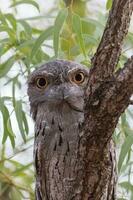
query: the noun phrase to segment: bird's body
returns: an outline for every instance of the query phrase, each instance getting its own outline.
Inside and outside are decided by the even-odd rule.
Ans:
[[[81,184],[77,182],[78,178],[75,179],[75,171],[80,168],[81,168],[79,175],[79,181],[82,174],[82,163],[80,167],[77,161],[78,153],[83,153],[77,151],[79,143],[80,137],[82,136],[82,132],[81,128],[84,120],[84,96],[85,90],[88,80],[89,74],[89,70],[83,66],[74,62],[67,61],[62,60],[58,60],[45,64],[41,67],[33,72],[29,78],[28,87],[28,93],[30,101],[31,107],[32,116],[35,121],[35,139],[34,152],[36,175],[36,199],[39,200],[67,199],[68,200],[72,198],[73,189],[77,191],[78,196],[78,190],[81,190]],[[75,170],[68,170],[73,168]]]

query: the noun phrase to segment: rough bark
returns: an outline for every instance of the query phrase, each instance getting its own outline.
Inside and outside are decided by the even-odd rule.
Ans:
[[[48,181],[46,186],[44,181],[42,184],[46,189],[44,192],[46,196],[45,199],[69,200],[112,200],[116,199],[115,191],[116,189],[116,174],[115,151],[114,145],[112,140],[112,136],[120,116],[122,114],[129,104],[131,96],[133,92],[133,58],[129,59],[122,70],[114,73],[115,68],[118,62],[121,52],[123,40],[127,34],[133,8],[133,0],[114,0],[105,29],[103,36],[96,53],[92,60],[92,66],[90,74],[90,77],[86,91],[85,116],[85,120],[83,126],[78,128],[82,129],[82,134],[78,138],[76,134],[72,136],[69,135],[69,131],[66,131],[64,136],[65,144],[67,144],[67,137],[69,137],[69,143],[72,142],[71,152],[68,146],[60,148],[65,152],[63,157],[56,157],[56,148],[55,153],[55,162],[50,164],[50,161],[46,161],[47,173],[53,175],[49,181],[47,174],[44,175]],[[47,149],[44,152],[44,156],[50,160],[53,155],[50,156],[46,146],[54,142],[51,137],[49,141],[41,146]],[[64,180],[63,178],[65,173],[70,173],[71,180]],[[43,137],[41,142],[44,142]],[[38,197],[37,199],[42,199]],[[71,190],[67,189],[71,188]]]
[[[85,140],[86,154],[84,154],[85,167],[83,183],[82,199],[95,199],[99,200],[116,199],[115,191],[116,189],[116,173],[115,164],[116,166],[115,153],[114,155],[115,150],[111,139],[119,118],[122,113],[126,109],[129,104],[131,96],[133,92],[133,78],[132,74],[133,66],[133,58],[129,59],[126,64],[124,68],[115,74],[114,71],[119,59],[121,52],[123,40],[127,34],[130,20],[133,9],[133,1],[118,0],[114,0],[105,29],[103,36],[96,53],[92,61],[92,67],[90,75],[90,80],[88,84],[85,111],[86,112],[85,121],[83,129],[86,133],[81,140],[81,147]]]
[[[112,143],[112,139],[111,139],[119,118],[122,113],[126,109],[129,104],[131,96],[133,92],[133,78],[132,74],[133,66],[133,58],[129,59],[126,64],[124,68],[115,74],[114,71],[119,59],[121,52],[123,40],[127,34],[130,20],[133,9],[133,1],[131,0],[127,1],[123,0],[114,0],[105,29],[103,36],[96,53],[92,60],[92,66],[90,76],[90,80],[88,84],[85,111],[86,112],[85,121],[83,129],[86,133],[83,137],[81,141],[81,149],[83,144],[85,141],[86,152],[84,155],[85,167],[83,183],[82,199],[102,200],[112,199],[116,199],[116,193],[115,195],[116,185],[116,170],[115,149]]]

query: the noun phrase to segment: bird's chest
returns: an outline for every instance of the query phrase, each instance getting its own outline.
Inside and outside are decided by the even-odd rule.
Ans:
[[[71,110],[70,111],[63,109],[65,110],[58,110],[58,109],[52,111],[48,110],[44,112],[40,110],[38,118],[39,119],[36,124],[35,131],[36,134],[35,143],[36,146],[36,143],[43,146],[43,151],[47,151],[47,152],[51,153],[51,156],[55,154],[65,154],[65,152],[70,150],[74,145],[73,146],[74,142],[76,145],[76,142],[80,134],[81,128],[82,122],[83,124],[84,117],[83,113],[76,112]]]
[[[59,110],[53,111],[51,112],[48,110],[44,112],[41,109],[38,115],[38,120],[36,123],[35,132],[36,132],[34,148],[34,156],[36,173],[37,177],[36,182],[37,187],[40,188],[40,182],[44,189],[45,187],[45,180],[50,180],[50,177],[55,177],[58,179],[62,174],[63,179],[60,183],[63,184],[63,180],[64,181],[68,183],[64,183],[69,186],[69,178],[72,182],[74,176],[73,171],[69,171],[70,167],[76,166],[78,152],[76,150],[78,146],[81,134],[81,125],[83,121],[84,117],[83,113],[77,113],[72,111],[68,112],[59,112]],[[48,187],[55,187],[58,181],[53,178],[53,183],[47,183]],[[64,187],[62,184],[60,188]]]

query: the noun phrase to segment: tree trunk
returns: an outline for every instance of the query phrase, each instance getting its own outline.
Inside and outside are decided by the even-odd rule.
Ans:
[[[89,82],[86,90],[85,113],[84,123],[82,127],[79,127],[81,135],[78,135],[75,127],[71,127],[74,131],[73,138],[66,130],[62,145],[54,149],[48,148],[51,144],[54,144],[54,138],[41,138],[42,143],[41,147],[42,149],[40,157],[45,157],[45,167],[43,168],[41,173],[45,176],[45,181],[41,179],[41,186],[46,200],[112,200],[116,199],[116,184],[117,180],[116,171],[116,167],[115,148],[112,140],[112,136],[120,116],[130,103],[130,98],[133,92],[133,78],[131,74],[133,74],[133,57],[127,61],[123,69],[120,70],[115,73],[115,68],[117,65],[121,52],[122,43],[127,33],[131,16],[133,9],[133,0],[114,0],[104,32],[103,36],[96,53],[92,60],[92,65]],[[36,163],[36,167],[42,163],[41,160]],[[37,174],[41,172],[36,171],[37,178],[41,176]],[[70,149],[69,144],[73,144]],[[69,3],[72,1],[67,1],[65,2]],[[36,190],[39,188],[36,185]],[[42,197],[37,197],[38,200]],[[67,180],[66,177],[70,177]]]
[[[56,140],[56,148],[55,145],[55,137],[49,139],[49,136],[39,138],[38,143],[39,145],[42,140],[40,152],[41,156],[36,153],[36,169],[39,169],[38,165],[42,166],[42,171],[38,170],[36,172],[37,176],[36,195],[36,200],[73,200],[111,200],[116,199],[116,192],[115,194],[116,186],[116,177],[115,154],[114,145],[112,139],[104,148],[97,139],[97,143],[94,137],[89,139],[88,148],[86,146],[86,137],[78,137],[75,130],[72,138],[69,134],[69,132],[66,136],[67,130],[62,137],[62,144],[59,144],[59,140]],[[40,188],[42,188],[41,191],[42,197],[38,196]],[[39,162],[37,158],[42,158]],[[41,186],[37,184],[41,182]],[[39,180],[41,176],[43,179]],[[69,145],[72,143],[73,146]]]
[[[35,153],[35,163],[37,179],[36,182],[36,190],[37,200],[43,199],[48,200],[56,199],[69,200],[73,199],[77,200],[96,199],[94,200],[103,199],[115,199],[116,170],[115,161],[115,154],[113,141],[109,139],[109,142],[104,143],[99,136],[104,133],[103,131],[103,127],[105,128],[109,126],[104,124],[100,127],[96,126],[99,125],[97,120],[101,121],[101,117],[104,121],[104,117],[93,109],[93,113],[90,112],[91,117],[95,116],[96,121],[88,121],[87,127],[81,125],[84,118],[84,114],[73,112],[70,120],[70,114],[71,110],[66,112],[63,109],[61,113],[58,107],[56,111],[54,107],[54,114],[45,108],[45,112],[41,107],[38,106],[38,112],[36,118],[38,118],[40,122],[36,122],[36,133],[40,130],[40,126],[42,131],[39,131],[39,136],[38,133],[36,138]],[[49,115],[49,118],[47,122],[47,127],[51,127],[48,131],[43,125],[43,122],[47,115]],[[81,119],[81,124],[77,123],[79,118]],[[111,131],[115,128],[111,126]],[[110,116],[108,120],[112,121]],[[41,193],[41,197],[37,196]],[[52,126],[51,125],[51,121],[53,121]],[[105,132],[106,136],[108,134]],[[90,130],[90,133],[87,131]]]

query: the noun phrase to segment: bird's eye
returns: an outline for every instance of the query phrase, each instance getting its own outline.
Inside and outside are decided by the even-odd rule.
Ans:
[[[84,82],[85,78],[85,76],[83,72],[79,72],[75,74],[74,75],[73,80],[76,84],[80,84]]]
[[[46,78],[42,77],[41,77],[37,79],[36,82],[38,88],[43,89],[47,86],[47,82]]]

